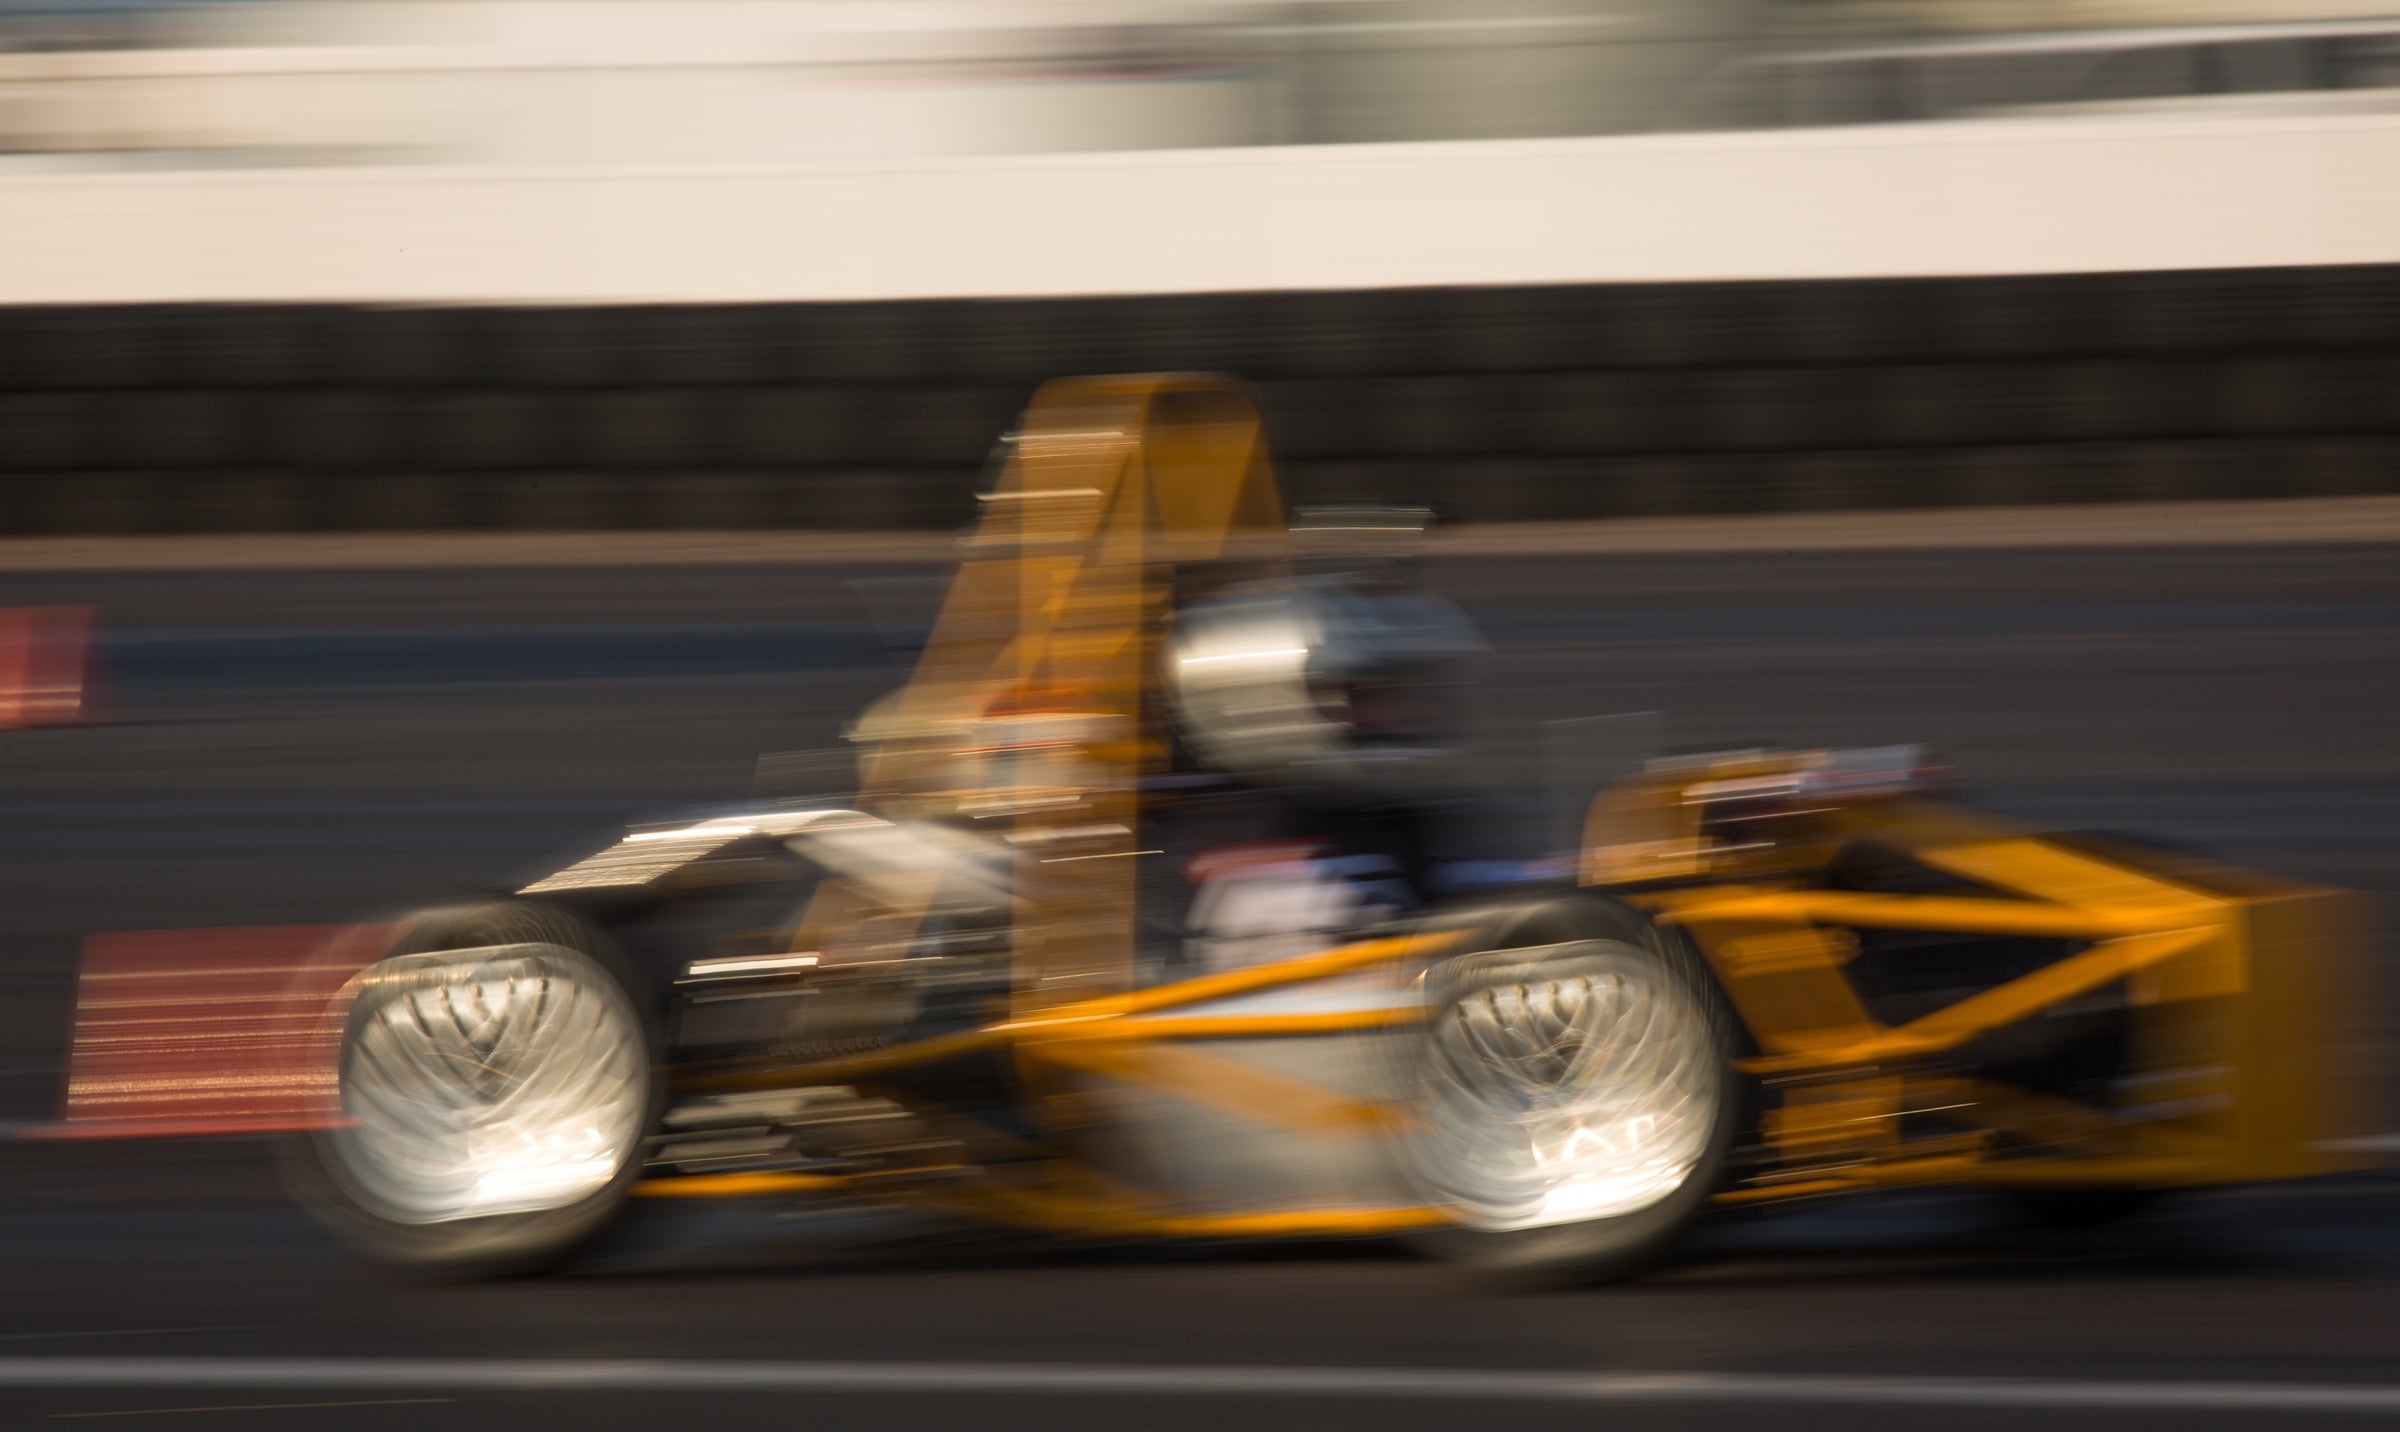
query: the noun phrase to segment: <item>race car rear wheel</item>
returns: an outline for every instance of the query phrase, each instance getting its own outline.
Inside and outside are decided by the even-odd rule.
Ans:
[[[505,903],[431,912],[413,919],[393,949],[351,984],[340,1034],[338,1074],[342,1124],[311,1135],[288,1151],[287,1174],[306,1203],[343,1236],[381,1258],[434,1276],[504,1276],[551,1267],[603,1230],[618,1213],[641,1166],[644,1140],[657,1120],[660,1094],[651,1020],[625,968],[597,933],[567,912],[535,904]]]
[[[1507,920],[1492,948],[1448,960],[1426,975],[1429,1022],[1414,1051],[1407,1098],[1416,1125],[1400,1142],[1419,1194],[1450,1213],[1454,1224],[1422,1236],[1438,1255],[1514,1281],[1577,1282],[1623,1278],[1654,1264],[1707,1211],[1738,1128],[1742,1102],[1732,1062],[1736,1027],[1720,992],[1688,943],[1619,904],[1579,897],[1545,904]]]

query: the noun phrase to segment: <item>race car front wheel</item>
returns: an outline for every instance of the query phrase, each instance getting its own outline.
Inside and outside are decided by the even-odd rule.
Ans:
[[[565,911],[509,902],[417,916],[391,952],[351,983],[340,1032],[337,1070],[342,1120],[288,1149],[287,1174],[306,1203],[347,1239],[389,1261],[443,1277],[499,1276],[538,1270],[566,1257],[611,1223],[640,1170],[643,1142],[658,1114],[659,1088],[651,1029],[625,970],[597,933]]]
[[[1547,903],[1509,918],[1492,948],[1448,960],[1427,974],[1428,1024],[1415,1049],[1407,1098],[1414,1127],[1401,1140],[1419,1194],[1449,1213],[1453,1224],[1423,1236],[1432,1252],[1513,1281],[1576,1282],[1624,1278],[1656,1262],[1707,1211],[1739,1123],[1733,1019],[1709,974],[1686,942],[1615,902],[1578,898]]]

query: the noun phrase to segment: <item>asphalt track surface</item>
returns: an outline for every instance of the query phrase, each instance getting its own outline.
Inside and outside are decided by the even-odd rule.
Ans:
[[[1847,1203],[1719,1229],[1672,1271],[1627,1288],[1501,1295],[1383,1245],[1052,1249],[737,1205],[645,1211],[615,1247],[560,1278],[477,1288],[411,1288],[350,1260],[282,1206],[251,1143],[66,1145],[0,1142],[0,1426],[387,1427],[1441,1426],[2270,1428],[2400,1423],[2400,1184],[2375,1176],[2196,1198],[2110,1234],[2033,1234],[1964,1194]],[[88,602],[103,616],[104,720],[74,728],[0,734],[0,1121],[50,1116],[78,938],[95,930],[335,921],[449,894],[531,866],[625,817],[744,793],[759,752],[827,747],[858,704],[899,680],[885,647],[938,568],[861,562],[593,565],[0,572],[0,606]],[[2151,830],[2275,870],[2388,894],[2400,887],[2400,546],[2286,545],[1482,555],[1442,559],[1431,573],[1493,636],[1476,688],[1487,784],[1522,835],[1543,808],[1538,721],[1659,708],[1674,741],[1934,742],[1988,804],[2065,827]],[[2380,990],[2337,1036],[2398,1093],[2390,996]]]

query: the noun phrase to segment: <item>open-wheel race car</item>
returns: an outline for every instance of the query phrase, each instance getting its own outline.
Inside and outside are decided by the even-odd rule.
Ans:
[[[1712,1211],[1914,1184],[1990,1184],[2052,1219],[2101,1220],[2161,1192],[2347,1168],[2351,1084],[2314,1036],[2349,993],[2346,898],[2115,839],[2043,836],[1937,800],[1938,781],[1907,752],[1739,751],[1658,759],[1593,795],[1578,851],[1472,890],[1447,880],[1414,775],[1446,699],[1436,673],[1474,643],[1463,618],[1400,582],[1374,552],[1326,561],[1340,523],[1288,530],[1253,403],[1230,379],[1153,376],[1059,380],[1041,389],[1012,440],[911,680],[857,722],[858,787],[836,799],[759,799],[676,825],[639,829],[499,900],[419,912],[338,996],[327,1024],[338,1115],[291,1144],[289,1175],[310,1206],[372,1254],[446,1274],[525,1272],[572,1255],[636,1197],[762,1196],[891,1204],[1059,1235],[1162,1238],[1402,1236],[1477,1268],[1542,1280],[1618,1278],[1655,1262]]]

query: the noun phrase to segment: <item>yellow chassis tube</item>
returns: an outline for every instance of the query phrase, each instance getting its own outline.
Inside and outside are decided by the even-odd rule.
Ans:
[[[1923,1183],[2177,1187],[2251,1182],[2339,1172],[2373,1162],[2343,1144],[2368,1127],[2362,1085],[2333,1036],[2358,998],[2356,899],[2177,856],[2091,852],[1970,811],[1898,800],[1831,814],[1834,838],[1864,838],[1990,893],[1901,895],[1808,888],[1802,871],[1748,870],[1737,880],[1626,894],[1694,938],[1750,1033],[1756,1053],[1740,1066],[1760,1079],[1767,1101],[1761,1132],[1777,1162],[1721,1197],[1737,1204]],[[2129,1010],[2131,1075],[2146,1092],[2138,1105],[2102,1106],[1959,1075],[1953,1058],[1981,1040],[2110,988]],[[1876,1021],[1846,970],[1862,928],[2051,939],[2080,944],[2052,963],[1894,1027]],[[1948,1132],[1904,1136],[1910,1121],[1935,1115]],[[1652,796],[1670,810],[1692,806],[1670,790]]]
[[[1422,1011],[1408,1006],[1332,1012],[1144,1017],[1243,995],[1428,959],[1456,946],[1465,936],[1446,932],[1367,940],[1270,964],[1052,1008],[1039,1014],[858,1056],[690,1081],[684,1088],[702,1090],[808,1087],[870,1080],[911,1068],[1004,1048],[1059,1066],[1147,1085],[1261,1120],[1333,1138],[1389,1127],[1392,1111],[1186,1050],[1152,1060],[1135,1055],[1140,1047],[1222,1038],[1305,1037],[1396,1029],[1422,1020]],[[1048,1232],[1181,1238],[1344,1237],[1388,1233],[1439,1225],[1448,1219],[1436,1208],[1297,1209],[1203,1217],[1159,1212],[1128,1193],[1079,1188],[1083,1180],[1039,1188],[915,1185],[897,1181],[808,1174],[736,1173],[649,1180],[634,1189],[640,1197],[693,1198],[856,1193]]]
[[[1456,945],[1464,936],[1444,933],[1367,940],[1266,965],[1052,1007],[1040,1013],[856,1056],[697,1077],[678,1085],[686,1092],[720,1092],[848,1084],[979,1053],[1059,1041],[1137,1042],[1228,1037],[1299,1036],[1383,1028],[1415,1017],[1406,1009],[1375,1009],[1327,1014],[1196,1016],[1149,1020],[1140,1016],[1427,958]]]

